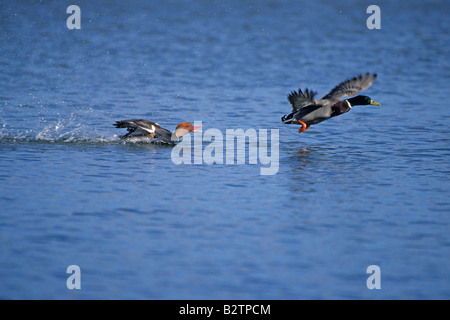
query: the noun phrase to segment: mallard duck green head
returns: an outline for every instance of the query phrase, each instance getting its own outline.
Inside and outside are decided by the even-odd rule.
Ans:
[[[361,95],[359,95],[357,96],[346,100],[350,103],[350,104],[352,107],[356,105],[373,105],[380,106],[381,104],[372,100],[370,97]]]

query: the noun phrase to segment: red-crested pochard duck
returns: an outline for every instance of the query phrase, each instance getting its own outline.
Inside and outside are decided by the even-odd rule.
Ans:
[[[174,144],[183,136],[191,132],[199,132],[202,130],[196,130],[203,126],[194,127],[191,123],[187,122],[180,123],[173,132],[161,127],[159,124],[151,121],[140,119],[130,119],[128,120],[122,120],[118,121],[113,125],[117,128],[127,128],[128,133],[121,137],[123,139],[128,139],[132,138],[147,142],[169,144]]]

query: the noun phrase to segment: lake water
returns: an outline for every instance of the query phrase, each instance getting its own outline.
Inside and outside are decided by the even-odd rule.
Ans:
[[[376,1],[381,10],[381,29],[367,29],[367,1],[109,1],[1,2],[0,16],[0,299],[450,299],[450,193],[449,24],[450,1]],[[208,129],[279,130],[279,168],[275,175],[260,175],[263,164],[173,164],[172,148],[139,143],[125,143],[118,138],[126,130],[113,128],[114,121],[131,118],[154,120],[172,131],[180,121],[202,122],[204,134]],[[356,106],[349,113],[313,126],[300,135],[297,126],[283,125],[279,118],[292,110],[286,98],[290,91],[307,87],[324,95],[341,81],[364,72],[376,72],[379,78],[365,93],[383,106]],[[67,6],[74,4],[81,8],[81,29],[67,29]],[[66,288],[69,265],[78,265],[81,271],[81,290]],[[381,289],[369,290],[366,284],[370,264],[380,266]],[[193,151],[204,151],[209,141]]]

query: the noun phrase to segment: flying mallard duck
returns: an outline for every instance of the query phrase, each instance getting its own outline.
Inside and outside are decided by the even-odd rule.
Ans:
[[[340,115],[347,112],[355,105],[381,105],[380,103],[373,101],[370,97],[361,95],[345,100],[338,100],[344,97],[351,97],[370,87],[378,75],[366,73],[345,81],[341,83],[332,90],[320,100],[313,99],[317,93],[307,89],[303,93],[300,88],[297,93],[294,91],[289,94],[288,99],[294,110],[288,115],[283,116],[281,120],[286,124],[299,124],[303,126],[298,131],[301,133],[311,125],[319,123],[332,117]]]

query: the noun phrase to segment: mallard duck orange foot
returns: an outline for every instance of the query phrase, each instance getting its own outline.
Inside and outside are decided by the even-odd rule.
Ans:
[[[310,126],[305,124],[303,121],[297,120],[299,123],[299,124],[303,125],[301,126],[303,127],[298,130],[299,132],[300,133],[301,133],[308,129]]]

